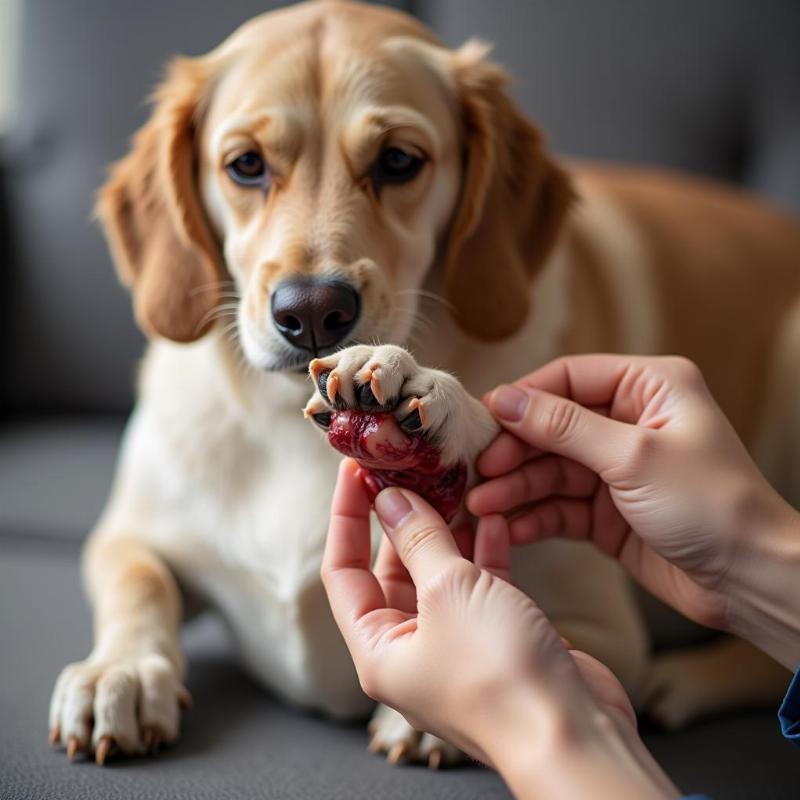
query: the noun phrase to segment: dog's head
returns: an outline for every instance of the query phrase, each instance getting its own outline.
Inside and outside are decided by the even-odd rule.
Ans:
[[[485,47],[472,42],[455,51],[446,48],[412,18],[385,8],[321,0],[256,17],[205,58],[175,60],[156,94],[153,116],[135,138],[131,152],[114,167],[97,204],[122,280],[132,288],[137,319],[146,333],[187,343],[200,337],[229,309],[235,312],[242,346],[249,363],[264,369],[304,369],[309,359],[355,341],[404,342],[413,325],[419,289],[431,269],[442,269],[446,297],[460,325],[475,336],[497,340],[515,331],[528,312],[527,284],[550,250],[572,195],[568,179],[545,154],[538,131],[520,115],[506,93],[506,73],[485,59]]]

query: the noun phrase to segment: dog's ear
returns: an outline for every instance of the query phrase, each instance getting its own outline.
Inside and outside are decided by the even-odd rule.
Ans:
[[[474,336],[489,340],[502,339],[518,330],[529,311],[529,282],[551,250],[575,194],[568,176],[545,153],[542,138],[537,129],[520,113],[505,90],[510,78],[501,68],[485,59],[487,46],[470,41],[452,55],[451,69],[462,112],[465,135],[464,174],[460,203],[450,228],[444,256],[445,288],[459,325]]]
[[[135,136],[130,153],[113,167],[106,183],[99,192],[96,210],[104,228],[121,280],[132,290],[136,320],[146,334],[189,343],[202,336],[212,324],[211,316],[219,300],[219,284],[223,276],[221,257],[198,197],[194,137],[197,109],[207,84],[207,69],[200,60],[176,59],[171,65],[166,78],[154,95],[155,105],[151,118]]]

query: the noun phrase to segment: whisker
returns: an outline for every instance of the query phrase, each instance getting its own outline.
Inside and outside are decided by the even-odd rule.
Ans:
[[[448,300],[437,293],[428,290],[420,289],[410,289],[406,290],[402,290],[396,293],[397,296],[409,295],[431,300],[440,304],[449,310],[453,310],[454,306]]]
[[[226,280],[224,281],[217,281],[205,284],[195,287],[189,291],[189,296],[195,296],[201,293],[224,288],[232,288],[236,291],[236,283],[232,280]]]
[[[238,319],[234,319],[234,320],[224,327],[221,332],[224,335],[228,334],[233,331],[235,335],[234,338],[238,341]]]
[[[231,303],[215,306],[208,310],[197,323],[194,333],[198,333],[206,324],[224,317],[234,315],[238,310],[238,304]]]

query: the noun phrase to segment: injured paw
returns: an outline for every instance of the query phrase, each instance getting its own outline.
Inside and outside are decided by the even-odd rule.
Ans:
[[[474,476],[473,464],[477,455],[496,435],[498,426],[486,409],[466,392],[457,379],[445,372],[420,367],[409,353],[400,347],[389,345],[375,347],[358,345],[310,363],[309,371],[317,389],[303,412],[327,433],[328,441],[338,451],[357,460],[364,470],[364,481],[373,499],[384,487],[395,486],[411,489],[421,495],[450,523],[455,519],[460,509],[465,492]]]

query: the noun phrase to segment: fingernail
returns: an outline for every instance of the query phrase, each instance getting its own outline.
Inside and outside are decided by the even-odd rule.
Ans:
[[[375,510],[381,522],[391,528],[396,528],[412,512],[412,506],[403,494],[397,488],[389,488],[380,492],[375,500]]]
[[[507,421],[516,422],[522,419],[526,410],[529,401],[529,397],[526,393],[515,387],[507,385],[504,385],[497,388],[492,396],[491,402],[492,410],[496,416]]]

